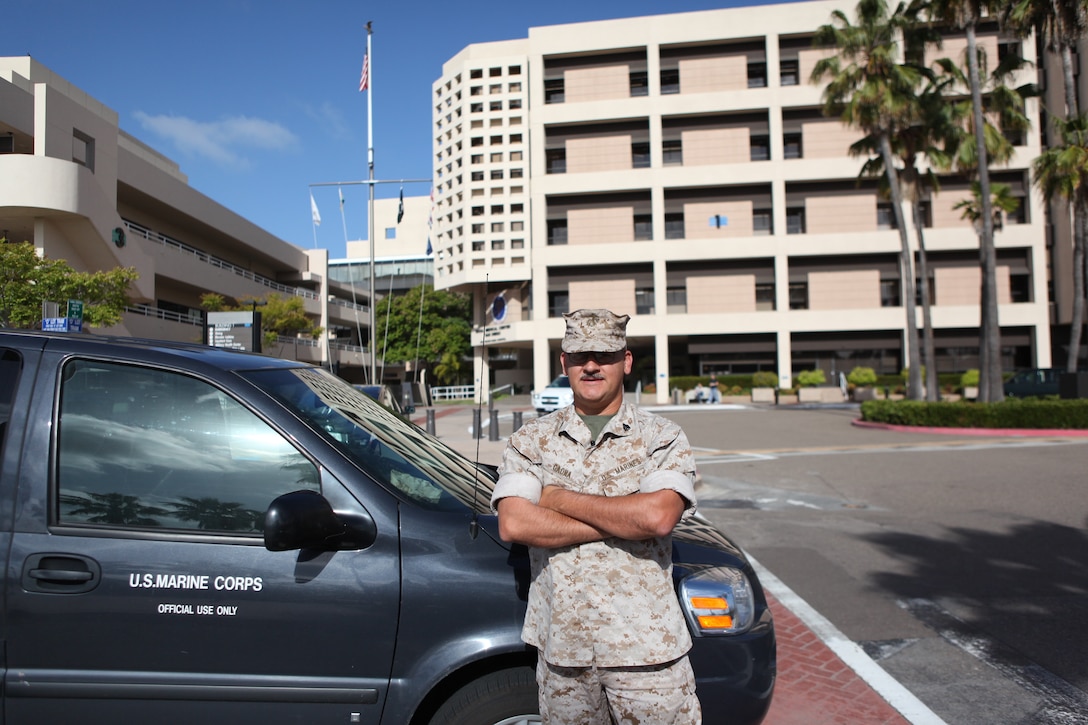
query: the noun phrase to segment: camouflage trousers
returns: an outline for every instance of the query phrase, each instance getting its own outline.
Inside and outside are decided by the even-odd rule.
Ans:
[[[536,676],[539,689],[540,711],[544,725],[699,725],[701,721],[701,707],[695,691],[694,673],[686,656],[674,661],[658,665],[612,668],[578,667],[559,667],[539,659]]]

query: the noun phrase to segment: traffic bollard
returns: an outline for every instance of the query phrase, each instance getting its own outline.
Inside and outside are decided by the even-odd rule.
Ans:
[[[478,407],[473,410],[473,439],[479,439],[483,437],[482,434],[481,411]]]
[[[514,411],[513,416],[512,431],[516,431],[519,430],[523,423],[523,411]]]
[[[498,424],[499,412],[493,409],[490,412],[490,417],[488,439],[490,441],[499,441],[499,422]]]
[[[435,417],[435,410],[429,407],[426,411],[426,432],[432,436],[436,434]]]

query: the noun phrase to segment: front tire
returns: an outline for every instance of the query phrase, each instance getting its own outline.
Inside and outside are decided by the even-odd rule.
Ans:
[[[533,668],[519,667],[497,671],[476,679],[456,691],[437,711],[428,725],[522,725],[541,722],[538,709],[537,688]]]

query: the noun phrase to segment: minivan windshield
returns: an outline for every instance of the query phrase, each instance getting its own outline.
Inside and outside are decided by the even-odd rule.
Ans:
[[[413,425],[397,417],[364,393],[324,369],[301,367],[243,371],[241,375],[281,403],[297,417],[326,439],[361,469],[395,493],[426,508],[442,510],[463,510],[464,506],[486,510],[493,484],[489,473]]]

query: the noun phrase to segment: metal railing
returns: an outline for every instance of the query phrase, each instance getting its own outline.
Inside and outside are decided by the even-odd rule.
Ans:
[[[462,400],[475,398],[475,385],[461,385],[459,386],[448,386],[434,387],[430,388],[432,399],[437,400]]]
[[[202,320],[189,315],[184,315],[176,312],[164,310],[145,305],[136,305],[132,306],[126,306],[123,308],[125,312],[138,315],[194,325],[197,326],[202,326]]]
[[[190,255],[211,266],[230,271],[239,276],[274,290],[309,299],[318,299],[318,294],[310,290],[284,285],[223,260],[208,254],[185,243],[152,230],[129,220],[123,220],[125,225],[128,230],[149,240],[177,250],[185,254]]]

